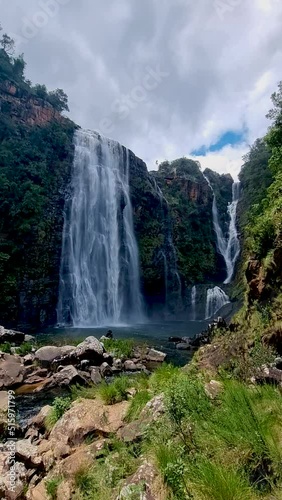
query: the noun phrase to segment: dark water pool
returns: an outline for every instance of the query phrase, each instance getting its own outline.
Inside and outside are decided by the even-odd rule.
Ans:
[[[207,322],[203,321],[193,321],[189,322],[173,321],[174,322],[153,323],[149,323],[138,325],[127,325],[91,328],[51,328],[37,335],[38,340],[47,344],[59,343],[60,342],[71,344],[75,341],[84,339],[89,336],[94,336],[99,338],[106,333],[108,329],[112,329],[115,339],[132,339],[141,343],[146,343],[151,346],[166,352],[168,356],[168,360],[180,366],[185,365],[191,358],[191,352],[187,351],[179,351],[175,349],[174,345],[168,342],[169,337],[175,336],[178,337],[191,337],[203,331],[207,326]]]

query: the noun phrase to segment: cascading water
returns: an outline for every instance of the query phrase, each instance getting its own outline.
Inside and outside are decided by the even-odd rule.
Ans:
[[[206,310],[205,317],[206,320],[209,319],[215,315],[222,307],[230,302],[229,298],[221,288],[217,287],[215,287],[215,288],[207,290]]]
[[[196,286],[193,286],[191,292],[191,302],[192,316],[192,320],[195,321],[196,319],[196,303],[197,291]]]
[[[67,206],[64,226],[58,310],[58,323],[84,327],[89,326],[112,325],[128,322],[141,322],[143,315],[140,289],[138,248],[134,233],[132,208],[129,190],[129,152],[118,143],[102,137],[95,132],[80,130],[75,133],[75,153],[72,183],[72,196]]]
[[[213,223],[217,239],[217,246],[219,253],[223,256],[226,266],[227,276],[223,284],[229,284],[231,281],[233,276],[236,263],[240,253],[240,244],[236,225],[237,209],[240,193],[240,182],[234,182],[232,186],[232,202],[228,206],[228,213],[230,220],[227,240],[224,236],[220,225],[215,194],[212,186],[208,178],[204,174],[204,177],[208,183],[213,193],[213,205],[212,207]]]

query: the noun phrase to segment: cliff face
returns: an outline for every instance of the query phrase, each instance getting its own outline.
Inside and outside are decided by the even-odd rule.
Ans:
[[[64,205],[71,173],[73,152],[72,139],[75,126],[48,103],[42,99],[36,98],[14,84],[2,81],[0,88],[0,178],[0,279],[1,283],[0,298],[0,316],[3,323],[8,326],[31,327],[37,328],[56,322],[56,311],[59,275]]]
[[[0,82],[0,105],[1,113],[8,115],[13,120],[19,124],[32,126],[37,125],[43,126],[51,122],[62,122],[65,120],[58,111],[54,109],[52,105],[42,99],[35,97],[26,90],[24,90],[15,84],[8,81]]]

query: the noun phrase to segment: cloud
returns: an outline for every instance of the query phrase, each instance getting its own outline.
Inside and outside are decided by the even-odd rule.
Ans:
[[[155,168],[155,161],[189,155],[203,146],[207,149],[229,131],[246,131],[246,145],[265,133],[268,125],[265,115],[271,105],[270,96],[281,78],[282,56],[282,4],[280,0],[220,0],[228,6],[223,16],[219,15],[215,2],[184,0],[108,0],[106,6],[97,0],[30,0],[23,5],[22,0],[14,0],[6,3],[1,15],[1,22],[6,31],[16,36],[19,51],[24,52],[27,63],[27,77],[34,82],[42,82],[52,89],[62,86],[69,96],[71,117],[84,128],[99,129],[105,118],[113,123],[108,134],[127,146],[148,163],[149,168]],[[203,166],[212,166],[217,170],[230,169],[237,172],[245,146],[227,146],[218,153],[209,154],[202,160]],[[144,99],[133,100],[127,113],[117,112],[117,104],[140,91],[149,68],[169,75],[147,91]],[[23,38],[24,28],[38,20],[47,7],[55,12],[50,14],[42,27],[35,26],[34,36],[29,39]]]

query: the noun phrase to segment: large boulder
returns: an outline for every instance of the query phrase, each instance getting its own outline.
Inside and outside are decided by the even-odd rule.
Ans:
[[[146,355],[145,359],[150,362],[156,362],[160,363],[164,362],[167,356],[166,354],[160,351],[158,351],[154,349],[149,349],[148,353]]]
[[[38,451],[38,447],[33,445],[30,440],[26,439],[22,439],[24,440],[17,441],[16,444],[16,458],[17,458],[19,462],[23,462],[27,468],[37,468],[41,466],[42,466],[42,459],[39,454]]]
[[[61,357],[68,355],[74,351],[76,347],[72,346],[64,346],[60,347],[56,346],[44,346],[36,351],[35,356],[35,360],[44,368],[49,368],[54,360]]]
[[[72,406],[57,423],[50,433],[49,441],[50,445],[60,442],[70,446],[76,446],[82,443],[87,435],[91,435],[104,436],[114,433],[123,425],[123,421],[127,411],[129,403],[125,401],[112,406],[107,406],[98,400],[81,400],[74,403]]]
[[[21,360],[17,356],[13,356],[5,354],[1,356],[0,363],[0,390],[14,388],[22,384],[23,382],[26,371],[26,369],[22,363],[21,365]]]
[[[52,377],[52,386],[66,387],[72,384],[83,385],[85,385],[86,381],[86,380],[77,370],[74,366],[70,365],[65,367],[57,373]]]
[[[92,336],[87,338],[83,342],[79,344],[76,348],[71,354],[71,358],[80,361],[84,360],[88,360],[94,365],[98,366],[104,361],[103,357],[104,349],[102,345],[97,338]]]
[[[154,485],[155,481],[158,476],[158,473],[155,466],[151,463],[146,461],[139,467],[135,474],[134,474],[127,479],[116,500],[129,500],[133,498],[139,498],[143,500],[156,500],[161,497],[159,497],[158,493],[154,494]]]

